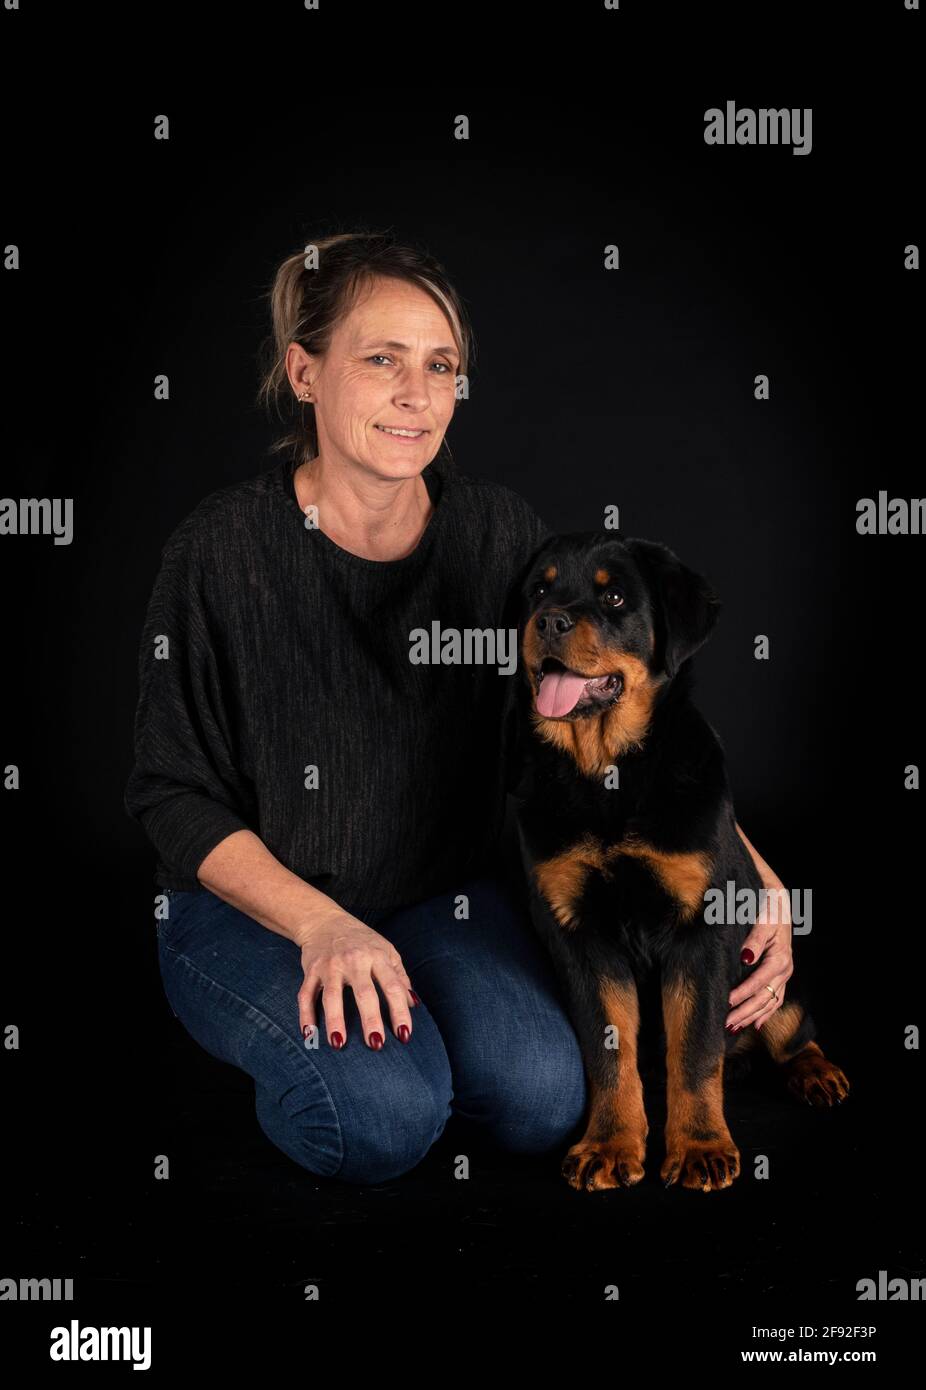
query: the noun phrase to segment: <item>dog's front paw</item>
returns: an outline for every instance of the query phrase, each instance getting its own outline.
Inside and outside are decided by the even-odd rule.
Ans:
[[[579,1191],[592,1191],[634,1186],[644,1175],[643,1159],[644,1145],[625,1136],[616,1136],[601,1140],[582,1140],[571,1147],[563,1161],[561,1169],[563,1175],[572,1187]]]
[[[705,1191],[713,1191],[730,1186],[740,1172],[740,1154],[729,1133],[709,1141],[691,1139],[683,1136],[667,1138],[667,1154],[660,1172],[666,1187],[680,1181],[683,1187]]]

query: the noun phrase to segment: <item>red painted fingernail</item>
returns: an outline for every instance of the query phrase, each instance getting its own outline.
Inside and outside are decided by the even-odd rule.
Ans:
[[[302,1035],[304,1039],[308,1036],[311,1026],[312,1025],[307,1024],[302,1027]]]
[[[339,1049],[343,1046],[344,1042],[341,1034],[337,1031],[331,1034],[331,1045],[337,1049]]]
[[[419,1004],[421,1001],[419,997],[416,992],[412,989],[410,992],[415,1005]]]
[[[725,1025],[725,1030],[731,1032],[735,1031],[734,1026],[729,1023]]]
[[[743,1025],[737,1025],[731,1030],[735,1034],[742,1030]]]
[[[369,1044],[374,1050],[378,1050],[382,1048],[384,1044],[384,1039],[378,1032],[374,1032],[369,1035]]]
[[[748,948],[744,948],[741,954],[741,963],[746,964],[752,964],[755,958],[752,950]]]
[[[407,1044],[410,1034],[409,1029],[407,1025],[403,1024],[397,1028],[397,1035],[400,1041]]]

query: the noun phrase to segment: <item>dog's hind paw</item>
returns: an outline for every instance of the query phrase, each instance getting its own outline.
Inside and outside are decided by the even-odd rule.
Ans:
[[[840,1068],[828,1060],[815,1043],[811,1043],[783,1064],[789,1089],[797,1098],[817,1107],[829,1107],[841,1103],[847,1096],[850,1088],[848,1080]]]

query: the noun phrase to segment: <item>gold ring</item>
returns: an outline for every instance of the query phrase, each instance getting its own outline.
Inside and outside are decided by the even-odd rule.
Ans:
[[[779,997],[775,991],[771,986],[766,985],[765,987],[772,995],[778,1003]]]

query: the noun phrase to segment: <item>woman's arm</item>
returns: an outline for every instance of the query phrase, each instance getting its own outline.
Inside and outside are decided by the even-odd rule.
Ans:
[[[270,930],[289,939],[301,947],[305,944],[313,932],[330,917],[343,916],[343,909],[331,898],[286,868],[270,851],[259,837],[249,829],[240,829],[227,836],[204,857],[197,871],[197,879],[208,889]]]
[[[419,1002],[397,948],[387,939],[342,908],[337,902],[287,869],[250,829],[234,831],[214,847],[198,867],[197,876],[202,885],[276,934],[287,937],[300,948],[305,979],[297,997],[301,1035],[317,1027],[317,999],[321,992],[328,1040],[334,1047],[341,1047],[348,1037],[343,998],[344,986],[351,986],[360,1016],[362,1034],[368,1046],[378,1051],[385,1039],[383,1014],[374,981],[379,984],[387,1003],[395,1035],[405,1044],[410,1040],[412,1025],[409,1006]]]
[[[761,857],[756,849],[746,836],[741,826],[736,822],[736,829],[754,862],[765,887],[770,888],[784,887],[766,861]]]
[[[737,822],[736,829],[754,862],[763,885],[767,891],[766,910],[760,910],[757,921],[744,942],[741,958],[746,965],[757,961],[756,967],[745,981],[731,992],[729,999],[731,1010],[726,1021],[726,1028],[734,1032],[750,1024],[760,1028],[769,1016],[781,1006],[784,1000],[784,987],[793,972],[790,902],[788,893],[781,881],[751,843]]]

